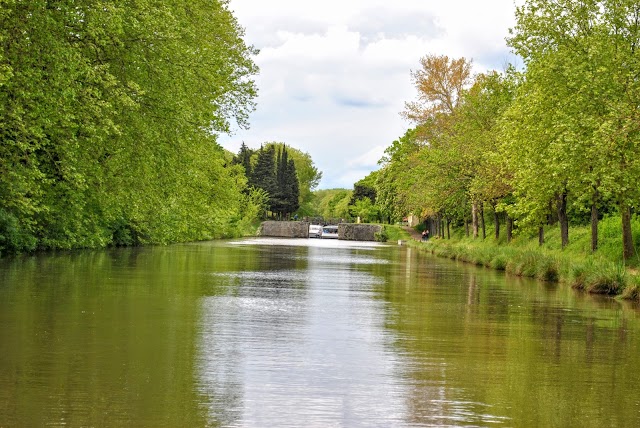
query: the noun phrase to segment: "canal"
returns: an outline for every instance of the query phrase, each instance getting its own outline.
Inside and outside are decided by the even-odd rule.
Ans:
[[[518,427],[640,427],[640,311],[629,303],[577,293],[563,285],[546,284],[429,256],[410,248],[372,243],[262,238],[153,247],[51,254],[0,259],[0,427],[82,426],[191,427],[399,427],[443,426]]]

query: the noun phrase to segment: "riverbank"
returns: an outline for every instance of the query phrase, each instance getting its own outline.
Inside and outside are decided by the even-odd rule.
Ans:
[[[615,296],[624,299],[640,302],[640,279],[636,271],[604,250],[591,254],[581,249],[588,247],[582,243],[580,238],[588,235],[580,230],[574,230],[575,241],[572,247],[563,249],[554,248],[555,235],[550,229],[548,243],[542,247],[538,245],[537,239],[528,240],[521,237],[509,244],[489,238],[484,240],[468,238],[454,233],[451,239],[432,238],[425,242],[421,242],[414,233],[410,245],[435,255],[503,271],[514,275],[535,278],[542,281],[564,283],[569,284],[572,288],[584,291],[588,293]],[[605,248],[611,244],[605,241],[602,246]]]

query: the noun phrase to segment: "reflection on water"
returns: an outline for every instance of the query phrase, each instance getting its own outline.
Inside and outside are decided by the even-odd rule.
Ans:
[[[502,274],[427,256],[407,247],[326,240],[254,239],[150,248],[56,254],[0,260],[0,426],[139,426],[170,427],[372,426],[391,427],[428,426],[639,426],[640,400],[637,394],[640,359],[638,309],[625,303],[579,294],[566,287],[506,277]]]
[[[386,264],[389,260],[376,258],[371,251],[356,253],[353,247],[332,245],[327,247],[309,246],[303,265],[296,270],[278,270],[267,272],[234,272],[218,275],[223,283],[237,285],[225,294],[203,300],[203,322],[201,348],[201,393],[220,398],[220,385],[236,391],[232,396],[240,398],[231,404],[224,400],[210,402],[210,413],[214,418],[226,417],[221,422],[227,426],[360,426],[366,421],[389,426],[401,422],[404,414],[401,388],[394,375],[400,356],[394,356],[388,349],[391,340],[383,327],[384,302],[373,299],[374,287],[384,284],[382,279],[358,269],[360,265]]]

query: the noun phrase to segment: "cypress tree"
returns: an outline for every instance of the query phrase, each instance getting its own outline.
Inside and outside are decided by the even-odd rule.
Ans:
[[[288,212],[288,194],[287,171],[288,156],[285,145],[283,148],[278,150],[276,166],[276,190],[273,196],[272,203],[272,211],[278,213],[281,218],[284,215]]]
[[[296,170],[295,165],[293,159],[289,159],[286,165],[287,198],[287,213],[293,213],[299,209],[299,195],[300,193],[299,188],[299,184]]]
[[[243,141],[240,148],[238,154],[234,158],[232,162],[234,164],[238,164],[244,166],[245,174],[248,179],[252,176],[251,157],[254,151],[249,148]]]
[[[254,187],[262,189],[270,195],[270,204],[277,190],[277,185],[275,171],[275,149],[272,145],[265,148],[262,147],[258,152],[257,161],[250,178],[250,184]]]

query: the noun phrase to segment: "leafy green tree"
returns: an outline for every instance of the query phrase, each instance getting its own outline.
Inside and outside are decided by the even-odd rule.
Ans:
[[[375,186],[377,173],[375,170],[366,177],[358,182],[354,183],[354,189],[350,203],[352,206],[357,201],[362,199],[367,198],[373,203],[375,204],[376,198],[376,190]]]
[[[422,68],[412,74],[418,94],[418,102],[406,104],[404,116],[416,123],[415,134],[420,146],[416,152],[409,156],[403,172],[406,202],[411,212],[425,217],[430,216],[449,218],[460,205],[467,202],[470,175],[467,171],[474,152],[467,147],[459,151],[460,141],[453,126],[457,117],[456,113],[463,99],[463,95],[473,81],[471,70],[472,63],[464,58],[452,59],[446,56],[427,55],[421,61]]]
[[[640,123],[637,119],[637,107],[640,101],[640,81],[635,77],[640,64],[637,52],[637,36],[640,31],[640,6],[634,1],[530,0],[516,11],[517,24],[508,42],[525,61],[527,88],[516,108],[524,112],[526,108],[524,97],[539,104],[540,120],[550,127],[536,131],[537,139],[545,144],[542,175],[551,174],[560,192],[549,191],[549,183],[543,183],[547,192],[561,194],[566,190],[578,201],[591,200],[593,212],[600,197],[610,195],[616,200],[622,221],[622,253],[626,260],[635,254],[631,232],[630,207],[637,203],[639,196],[637,186],[633,185],[640,173],[639,150]],[[521,128],[534,126],[529,114],[520,114],[527,120]],[[533,186],[526,186],[529,194],[537,194]],[[597,226],[591,229],[597,234]]]
[[[364,197],[357,200],[349,206],[349,210],[353,217],[360,219],[360,221],[367,223],[375,219],[378,215],[378,211],[371,199],[367,197]]]
[[[494,71],[477,75],[472,86],[461,95],[461,100],[455,112],[455,122],[452,126],[452,136],[449,140],[449,145],[453,146],[454,155],[458,158],[460,181],[464,182],[464,198],[472,201],[472,215],[479,210],[483,229],[483,239],[485,234],[483,213],[484,205],[488,203],[493,208],[494,216],[495,237],[498,238],[500,222],[498,216],[497,205],[512,193],[511,186],[504,174],[499,173],[502,169],[503,162],[500,149],[502,144],[500,122],[504,112],[512,103],[517,81],[509,74],[504,75]],[[473,222],[474,230],[478,228],[477,215]]]
[[[28,2],[7,1],[0,8],[0,201],[0,226],[5,248],[12,251],[46,248],[98,247],[108,245],[200,239],[237,233],[239,213],[243,208],[243,183],[235,168],[225,166],[225,155],[216,142],[215,132],[228,132],[232,120],[245,127],[248,115],[254,108],[255,86],[251,76],[258,72],[252,58],[256,51],[242,41],[243,31],[228,9],[228,3],[198,0],[188,3],[173,1],[106,2],[102,1],[55,2],[36,0]]]
[[[421,146],[417,136],[419,132],[414,128],[407,131],[402,137],[395,141],[385,150],[385,154],[379,162],[381,168],[376,180],[376,204],[380,212],[391,220],[397,221],[408,215],[415,207],[409,205],[413,178],[408,169],[412,158],[419,150]],[[421,213],[421,209],[415,212],[417,215]]]
[[[323,189],[314,192],[313,209],[313,216],[323,217],[325,219],[346,219],[350,218],[349,207],[349,202],[351,198],[352,191],[345,189]]]

